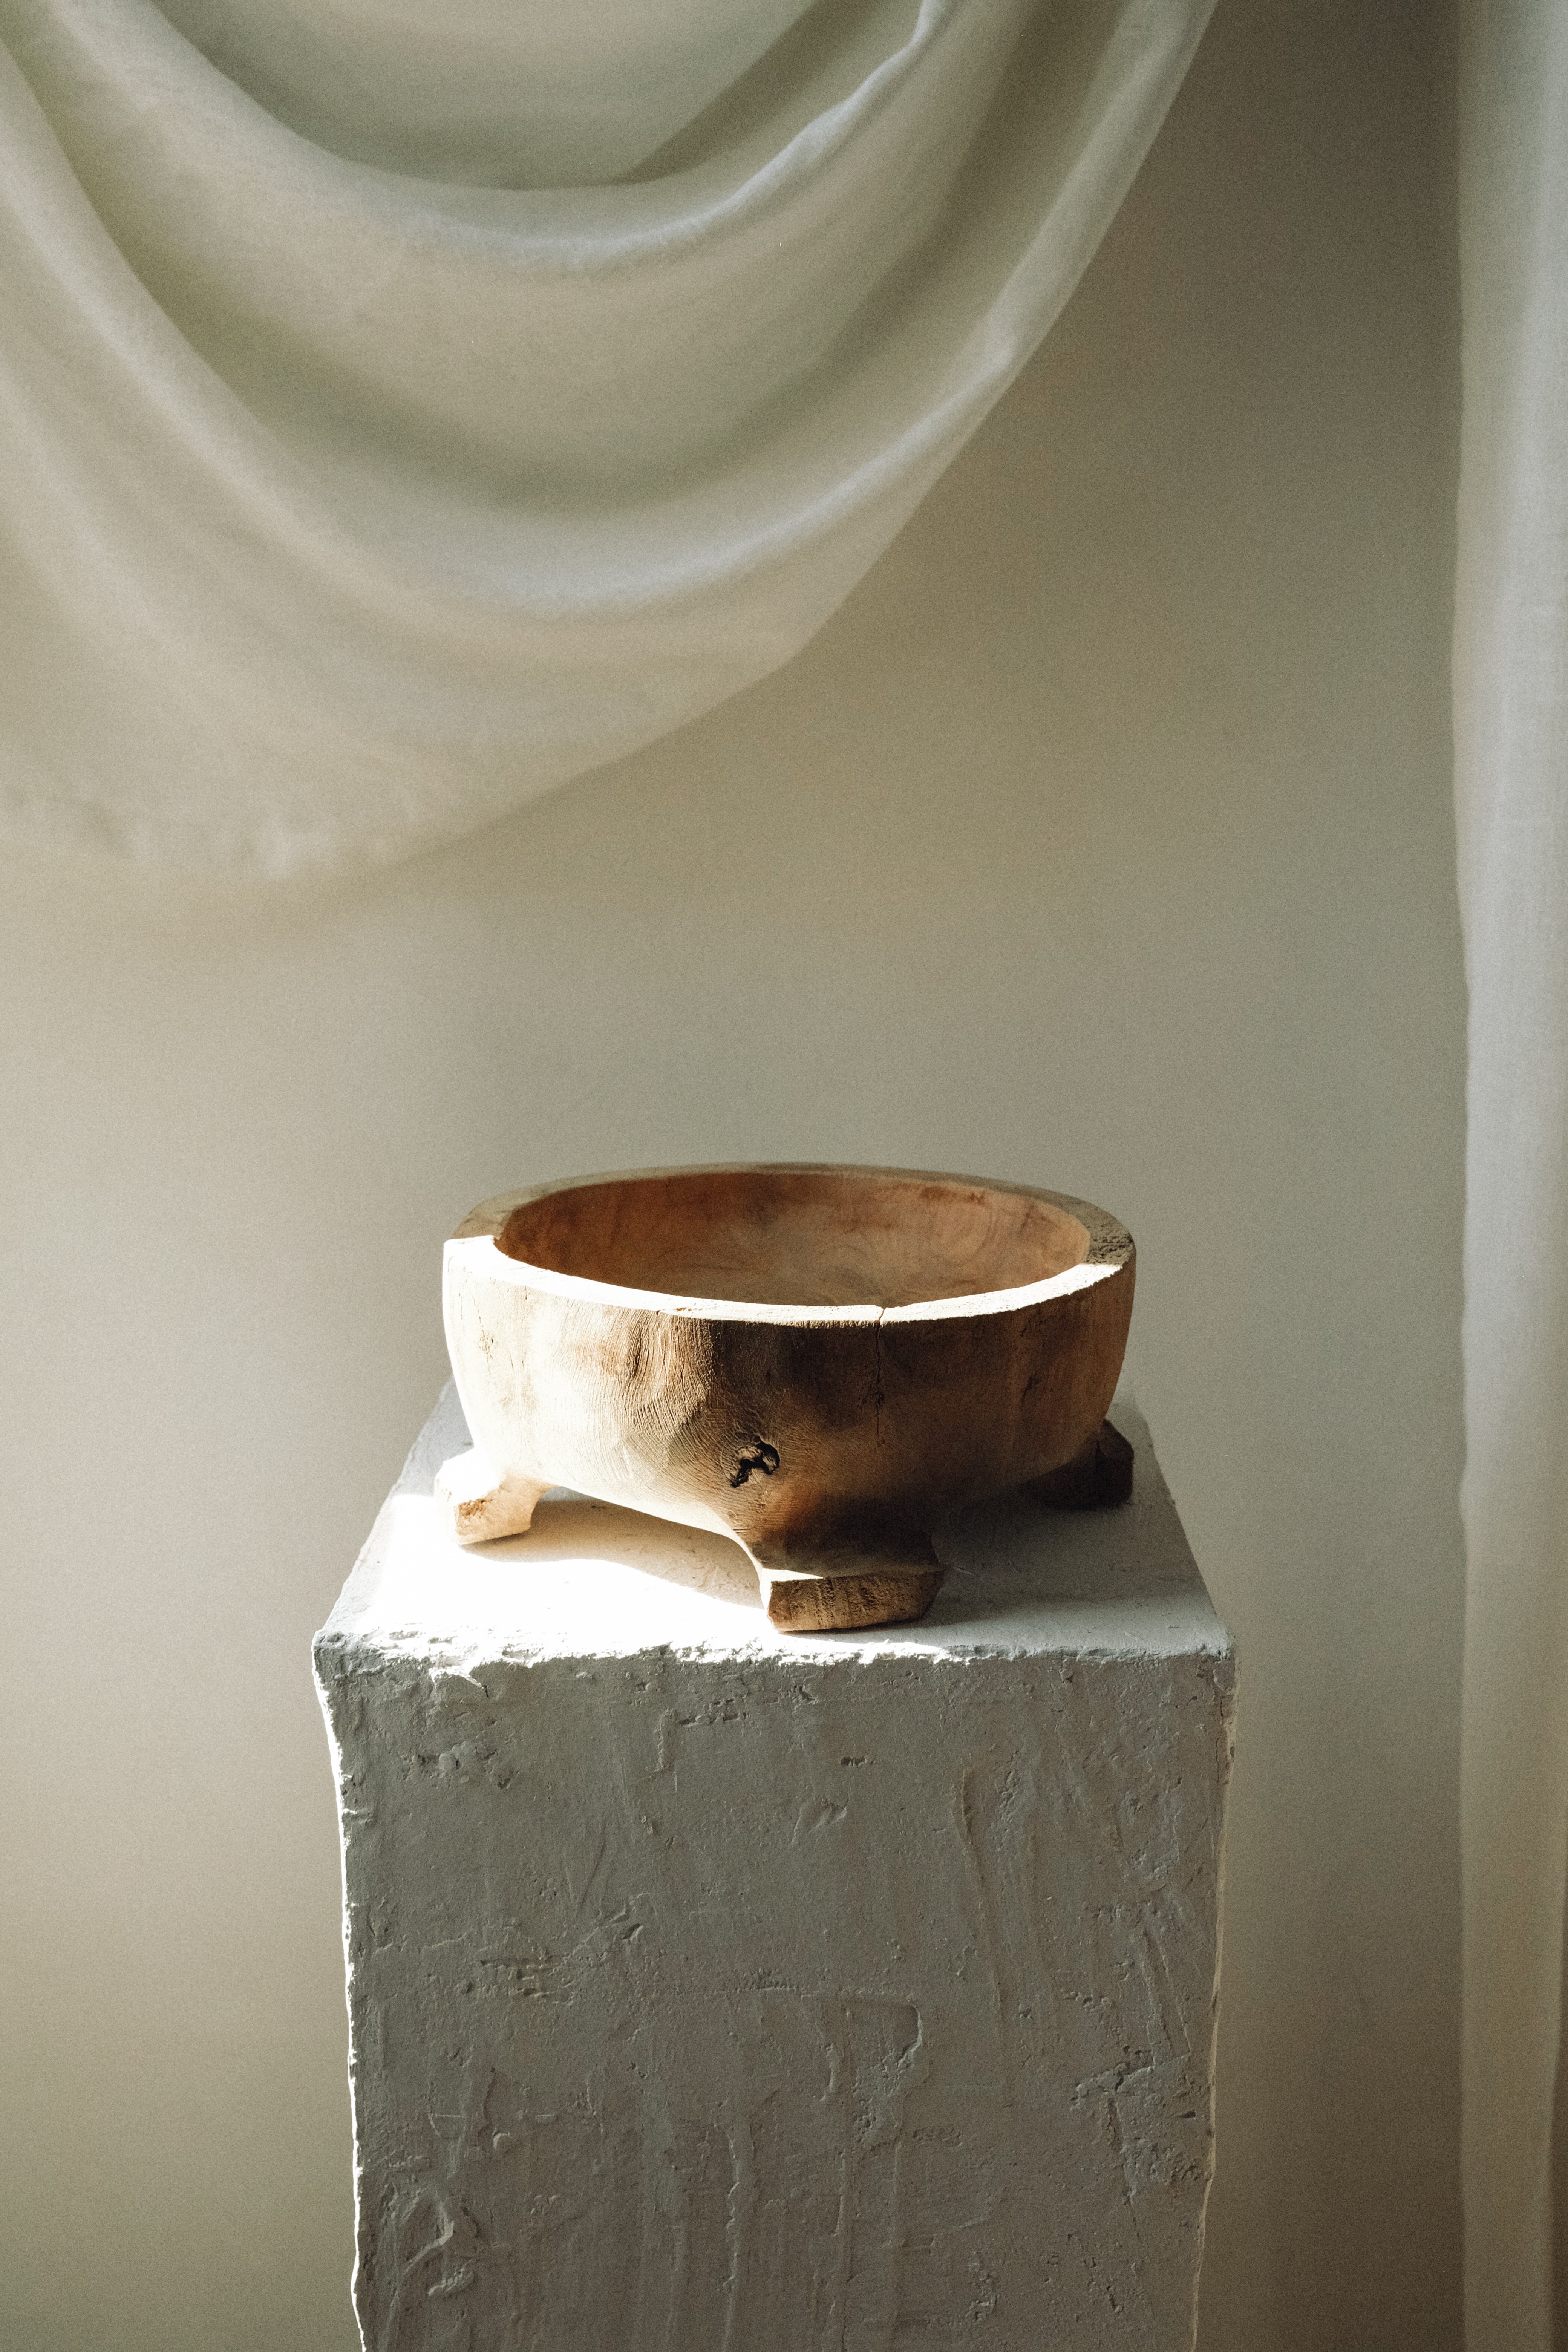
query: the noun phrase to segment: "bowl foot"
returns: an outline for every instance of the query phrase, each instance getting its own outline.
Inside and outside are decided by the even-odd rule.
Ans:
[[[436,1501],[447,1526],[460,1544],[472,1545],[527,1531],[536,1505],[550,1483],[499,1474],[479,1449],[471,1448],[447,1460],[433,1483]]]
[[[1027,1483],[1023,1490],[1034,1500],[1058,1509],[1084,1509],[1111,1507],[1129,1502],[1132,1494],[1134,1451],[1130,1442],[1107,1420],[1094,1437],[1072,1460],[1052,1472]]]
[[[826,1577],[773,1572],[758,1566],[757,1572],[766,1614],[775,1628],[793,1633],[863,1629],[919,1620],[931,1608],[945,1574],[941,1567],[908,1573],[876,1570],[865,1574]]]

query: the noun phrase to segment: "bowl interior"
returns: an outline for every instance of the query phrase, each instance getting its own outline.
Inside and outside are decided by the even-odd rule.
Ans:
[[[759,1168],[689,1171],[612,1180],[565,1189],[519,1206],[496,1236],[500,1248],[517,1260],[565,1275],[637,1289],[761,1304],[895,1307],[1021,1286],[1047,1279],[1086,1261],[1091,1245],[1088,1228],[1067,1210],[1026,1193],[956,1181],[859,1170]]]

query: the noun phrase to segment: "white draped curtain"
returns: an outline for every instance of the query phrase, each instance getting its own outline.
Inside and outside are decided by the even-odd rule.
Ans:
[[[691,718],[791,656],[847,595],[1027,358],[1071,289],[1141,162],[1194,49],[1213,0],[0,0],[0,819],[11,828],[89,836],[153,859],[275,871],[402,853],[477,824]]]
[[[1462,17],[1460,130],[1463,412],[1454,684],[1459,876],[1470,1005],[1465,1333],[1468,1454],[1463,1496],[1468,1559],[1463,1713],[1466,2263],[1468,2352],[1544,2352],[1552,2340],[1551,2153],[1568,1854],[1568,8],[1562,0],[1468,0]]]

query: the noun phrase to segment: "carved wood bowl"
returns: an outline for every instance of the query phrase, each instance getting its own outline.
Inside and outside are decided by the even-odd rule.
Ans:
[[[539,1496],[553,1485],[734,1538],[754,1562],[772,1621],[799,1630],[895,1622],[924,1614],[942,1580],[931,1532],[959,1505],[1037,1480],[1047,1500],[1095,1499],[1096,1448],[1122,1360],[1134,1290],[1134,1244],[1120,1223],[1092,1204],[1048,1192],[946,1175],[853,1166],[775,1165],[658,1171],[576,1180],[505,1195],[474,1211],[445,1247],[444,1307],[449,1352],[474,1450],[446,1465],[437,1487],[460,1540],[470,1543],[526,1530]]]

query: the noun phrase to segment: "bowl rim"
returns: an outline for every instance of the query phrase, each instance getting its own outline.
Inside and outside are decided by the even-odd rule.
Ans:
[[[763,1323],[810,1327],[847,1327],[938,1321],[1010,1313],[1071,1296],[1117,1276],[1136,1262],[1131,1234],[1111,1213],[1080,1197],[1010,1181],[952,1172],[858,1163],[807,1162],[728,1162],[615,1170],[552,1181],[491,1197],[467,1214],[444,1247],[448,1277],[459,1268],[509,1285],[588,1304],[658,1312],[684,1320]],[[604,1184],[688,1176],[754,1174],[858,1176],[962,1186],[1037,1200],[1068,1212],[1089,1230],[1090,1247],[1087,1260],[1055,1276],[1024,1285],[885,1307],[869,1303],[826,1307],[795,1303],[721,1299],[625,1286],[535,1265],[500,1249],[498,1236],[508,1219],[521,1207],[554,1194]]]

